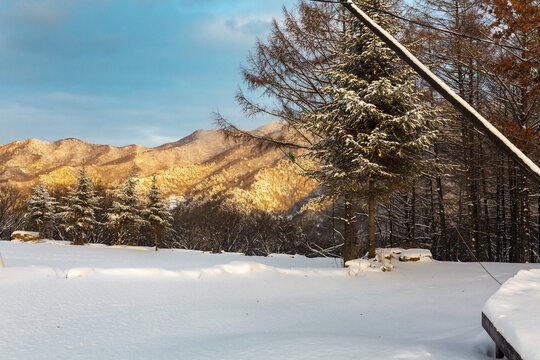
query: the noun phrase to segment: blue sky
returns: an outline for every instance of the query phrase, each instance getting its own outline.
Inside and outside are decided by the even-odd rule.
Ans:
[[[213,111],[219,111],[242,128],[254,128],[270,119],[245,119],[233,97],[241,82],[240,68],[257,37],[266,38],[273,17],[280,17],[282,6],[293,7],[295,0],[239,0],[233,1],[195,0],[1,0],[0,5],[0,133],[0,144],[31,138],[51,141],[72,136],[93,143],[104,143],[119,146],[135,143],[147,146],[155,146],[182,138],[195,130],[213,128]]]

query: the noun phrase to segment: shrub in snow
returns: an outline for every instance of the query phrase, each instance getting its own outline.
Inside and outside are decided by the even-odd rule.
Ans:
[[[22,231],[16,231],[11,234],[11,238],[12,240],[31,241],[39,241],[40,237],[38,232]]]
[[[407,249],[409,250],[404,250],[401,254],[399,260],[404,262],[411,261],[429,261],[433,259],[430,251],[426,249]]]
[[[345,267],[349,269],[349,275],[357,275],[358,273],[370,271],[371,265],[371,264],[368,260],[364,259],[353,259],[355,260],[350,260],[345,263]]]

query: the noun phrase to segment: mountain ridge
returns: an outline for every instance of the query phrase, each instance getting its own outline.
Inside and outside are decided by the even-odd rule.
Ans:
[[[23,140],[0,146],[0,184],[14,186],[26,193],[39,182],[49,186],[67,186],[74,182],[79,168],[84,165],[95,182],[107,187],[114,187],[127,177],[132,167],[136,169],[141,185],[147,187],[154,176],[165,194],[170,197],[185,197],[210,196],[221,193],[228,193],[251,203],[259,203],[260,207],[284,210],[306,195],[314,188],[314,184],[307,184],[305,179],[296,173],[298,169],[277,149],[259,149],[247,144],[227,140],[219,130],[198,130],[180,140],[153,147],[146,147],[134,144],[121,147],[101,144],[91,144],[75,138],[68,138],[49,142],[36,139]],[[287,130],[280,122],[273,122],[251,131],[255,134],[276,137],[282,136]]]

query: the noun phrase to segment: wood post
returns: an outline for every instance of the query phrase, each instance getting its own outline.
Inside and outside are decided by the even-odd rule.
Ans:
[[[487,317],[483,312],[482,314],[482,325],[483,327],[493,340],[495,342],[496,350],[496,355],[495,353],[497,359],[502,358],[505,356],[510,360],[523,360],[520,354],[515,350],[511,344],[506,341],[506,340],[495,327],[491,321]]]

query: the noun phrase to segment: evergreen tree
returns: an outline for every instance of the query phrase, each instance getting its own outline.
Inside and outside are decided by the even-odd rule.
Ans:
[[[57,203],[50,195],[45,185],[40,184],[32,189],[31,196],[27,201],[27,205],[26,216],[30,222],[36,225],[37,227],[40,238],[42,238],[47,225],[55,218],[55,208]]]
[[[141,226],[145,225],[145,221],[142,217],[142,206],[136,186],[136,172],[132,169],[126,180],[119,186],[114,195],[115,199],[110,210],[107,214],[108,221],[106,223],[107,226],[117,232],[118,236],[116,243],[118,245],[127,244],[127,236],[136,237]]]
[[[321,92],[329,95],[330,100],[314,112],[307,114],[308,121],[305,126],[313,132],[324,135],[311,148],[310,156],[322,161],[322,168],[306,172],[316,178],[328,189],[327,197],[344,197],[347,203],[353,196],[367,200],[369,217],[369,254],[373,258],[375,249],[374,226],[375,203],[396,190],[412,187],[416,179],[424,172],[429,172],[438,168],[433,161],[424,157],[424,151],[430,147],[435,136],[436,122],[431,110],[419,98],[419,94],[415,89],[414,75],[381,40],[351,15],[343,14],[346,18],[343,36],[345,40],[343,49],[336,51],[336,62],[325,70],[325,75],[331,80],[332,86],[321,87]],[[368,11],[370,16],[382,27],[392,32],[397,30],[393,18],[381,12]],[[365,4],[378,9],[389,9],[388,0],[369,0]],[[345,261],[354,256],[354,239],[346,239]],[[355,221],[353,217],[345,221]]]
[[[154,234],[155,246],[156,252],[158,249],[158,238],[163,232],[170,231],[173,218],[163,199],[161,192],[157,186],[155,176],[152,180],[152,185],[147,194],[148,201],[147,206],[143,213],[145,219],[153,230]]]
[[[62,211],[58,216],[62,221],[62,226],[68,231],[74,233],[75,237],[73,245],[83,245],[85,242],[85,236],[93,227],[96,222],[95,217],[95,212],[98,208],[98,203],[100,199],[95,192],[93,183],[84,167],[79,170],[79,174],[76,181],[68,190],[68,194],[64,199],[67,205],[61,207]]]

